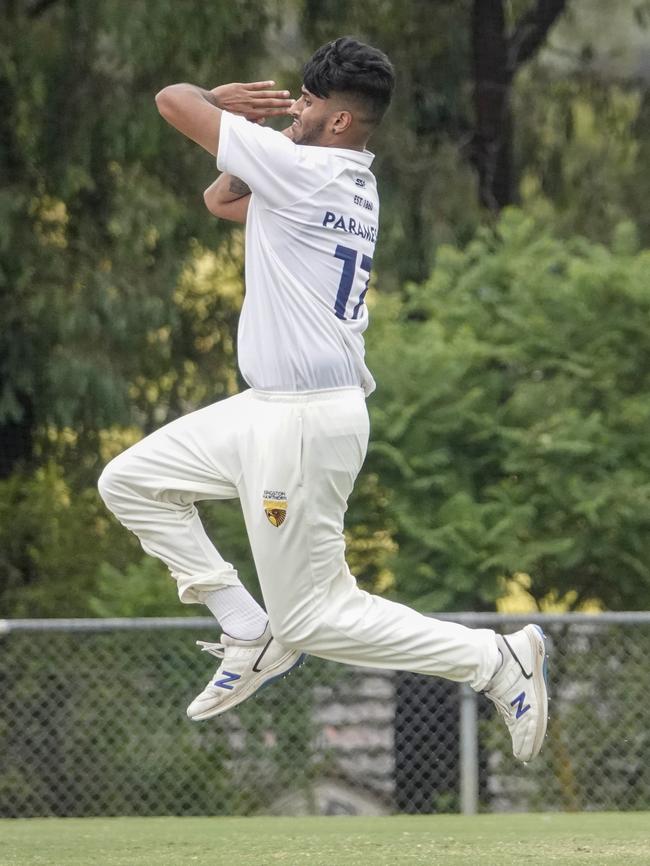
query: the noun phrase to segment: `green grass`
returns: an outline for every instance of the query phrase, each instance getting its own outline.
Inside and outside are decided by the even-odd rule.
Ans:
[[[650,863],[650,815],[646,813],[483,815],[472,818],[457,816],[366,818],[355,817],[317,818],[143,818],[29,819],[0,821],[0,866],[223,866],[386,866],[443,866],[531,866],[601,864],[616,866],[646,866]]]

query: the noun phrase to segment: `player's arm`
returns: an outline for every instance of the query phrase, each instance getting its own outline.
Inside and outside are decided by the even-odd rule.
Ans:
[[[224,172],[204,191],[204,201],[209,211],[215,216],[236,222],[245,223],[250,200],[251,190],[245,182],[230,173]],[[291,139],[290,128],[282,132]]]
[[[188,83],[174,84],[163,88],[155,97],[157,107],[163,118],[175,128],[216,157],[218,149],[221,115],[223,110],[242,115],[249,120],[259,121],[263,118],[287,114],[292,102],[289,92],[268,90],[274,81],[225,84],[208,91]]]
[[[236,222],[245,223],[250,200],[251,190],[245,182],[229,173],[223,173],[204,191],[204,200],[207,208],[215,216]]]

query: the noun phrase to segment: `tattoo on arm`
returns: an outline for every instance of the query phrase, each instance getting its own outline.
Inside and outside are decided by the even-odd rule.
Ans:
[[[249,186],[242,180],[234,176],[232,176],[230,181],[229,190],[231,193],[243,196],[251,193]]]

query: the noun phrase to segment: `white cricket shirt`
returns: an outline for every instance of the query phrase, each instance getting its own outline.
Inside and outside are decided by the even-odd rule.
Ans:
[[[376,385],[365,363],[363,334],[368,324],[368,311],[364,302],[377,237],[379,205],[375,178],[370,169],[374,154],[345,149],[297,145],[280,133],[223,111],[216,166],[244,180],[252,192],[246,223],[245,268],[246,291],[238,329],[238,362],[243,377],[251,387],[262,390],[293,391],[361,386],[368,395]]]

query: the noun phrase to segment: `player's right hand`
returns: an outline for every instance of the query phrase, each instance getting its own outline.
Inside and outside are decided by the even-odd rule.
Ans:
[[[265,118],[275,116],[287,116],[294,101],[287,90],[270,90],[275,84],[274,80],[246,83],[233,83],[221,85],[211,90],[216,98],[218,107],[231,113],[241,115],[251,121],[258,121]]]

